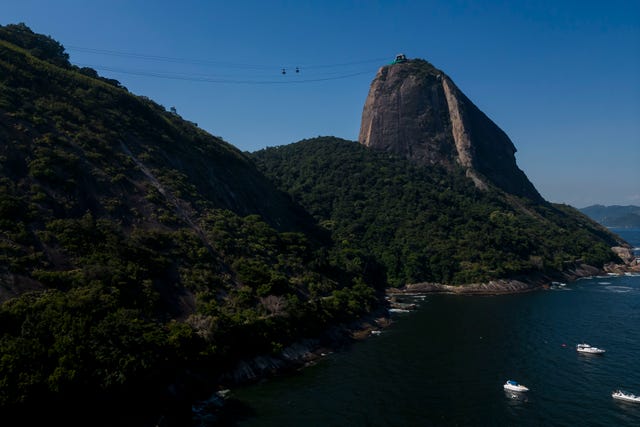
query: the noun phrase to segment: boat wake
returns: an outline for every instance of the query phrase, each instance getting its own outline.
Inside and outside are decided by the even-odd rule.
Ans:
[[[510,401],[515,403],[528,402],[528,396],[524,393],[520,393],[507,390],[504,391],[505,397]]]
[[[627,293],[633,291],[634,289],[630,287],[624,286],[606,286],[605,289],[610,292],[615,293]]]

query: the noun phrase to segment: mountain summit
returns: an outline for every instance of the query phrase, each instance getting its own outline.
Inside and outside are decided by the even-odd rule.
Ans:
[[[468,177],[472,179],[477,187],[483,189],[494,186],[508,193],[538,201],[544,200],[523,172],[516,166],[514,144],[502,130],[465,96],[447,75],[423,59],[404,59],[379,68],[371,86],[363,109],[359,143],[374,149],[396,153],[423,165],[441,165],[448,169],[460,166],[464,168]]]

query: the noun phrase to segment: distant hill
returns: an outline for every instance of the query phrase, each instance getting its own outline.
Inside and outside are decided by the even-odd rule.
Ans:
[[[580,211],[594,220],[603,225],[609,227],[640,227],[640,206],[629,205],[627,206],[613,205],[609,206],[599,205],[593,205],[580,209]]]

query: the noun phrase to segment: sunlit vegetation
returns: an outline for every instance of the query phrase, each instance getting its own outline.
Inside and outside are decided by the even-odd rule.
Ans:
[[[513,277],[533,272],[558,271],[579,262],[600,266],[616,258],[610,249],[616,238],[569,206],[536,203],[495,191],[480,191],[462,171],[445,171],[435,167],[421,167],[387,153],[374,152],[356,143],[329,137],[323,137],[279,147],[265,149],[254,153],[254,158],[261,169],[288,192],[331,232],[342,252],[356,250],[368,254],[384,267],[390,286],[400,286],[407,283],[430,282],[461,284]]]

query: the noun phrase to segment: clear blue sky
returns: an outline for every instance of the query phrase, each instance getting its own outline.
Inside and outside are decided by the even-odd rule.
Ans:
[[[151,98],[246,152],[327,134],[355,141],[358,135],[362,110],[375,71],[401,52],[412,58],[426,59],[449,75],[465,94],[509,135],[517,149],[517,163],[547,200],[582,207],[593,204],[640,204],[640,0],[591,0],[490,1],[429,0],[416,1],[172,1],[111,0],[94,1],[2,0],[0,25],[23,22],[36,32],[49,35],[65,46],[73,64],[95,67],[101,75],[117,79],[133,93]]]

